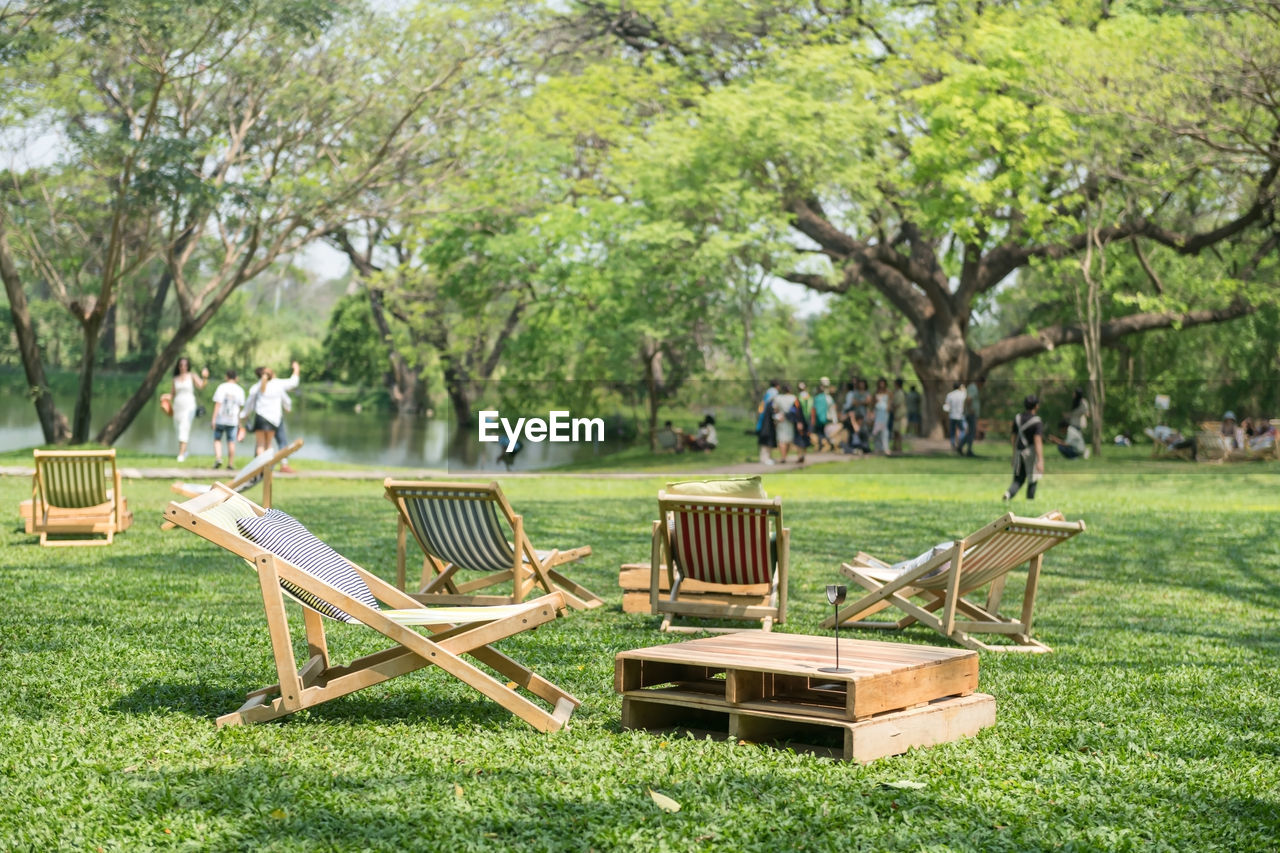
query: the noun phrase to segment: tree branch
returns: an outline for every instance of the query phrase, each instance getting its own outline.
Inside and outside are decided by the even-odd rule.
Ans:
[[[1224,309],[1206,309],[1184,312],[1148,312],[1122,317],[1100,324],[1100,343],[1107,346],[1127,335],[1177,326],[1183,328],[1225,321],[1245,316],[1258,309],[1252,304],[1239,300]],[[1074,325],[1056,325],[1035,333],[1011,336],[979,350],[971,357],[971,366],[977,373],[985,373],[1000,365],[1022,358],[1051,350],[1058,346],[1080,344],[1084,339],[1084,328]]]

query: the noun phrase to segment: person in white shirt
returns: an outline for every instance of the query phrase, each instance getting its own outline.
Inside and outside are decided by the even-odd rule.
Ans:
[[[962,445],[965,423],[965,404],[967,395],[961,383],[957,381],[953,385],[953,389],[945,397],[944,406],[949,418],[949,438],[952,448],[958,453],[962,452]]]
[[[283,419],[288,392],[298,386],[300,381],[300,364],[294,360],[291,375],[288,379],[277,379],[272,368],[262,368],[261,377],[250,392],[242,417],[247,418],[252,415],[249,428],[255,433],[255,454],[260,454],[271,447],[277,429]]]
[[[214,433],[215,469],[222,468],[222,439],[225,438],[227,443],[227,470],[234,470],[236,443],[242,438],[236,434],[240,427],[240,414],[246,402],[246,393],[237,383],[237,371],[228,369],[225,374],[225,381],[216,388],[213,395],[213,404],[212,425]]]

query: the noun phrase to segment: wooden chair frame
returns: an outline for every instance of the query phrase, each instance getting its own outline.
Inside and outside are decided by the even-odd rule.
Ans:
[[[889,564],[860,552],[851,563],[843,563],[841,571],[869,593],[822,623],[823,628],[833,628],[837,617],[842,627],[881,629],[902,629],[918,621],[968,649],[993,651],[1050,652],[1051,648],[1032,637],[1034,605],[1045,551],[1085,530],[1084,521],[1068,522],[1056,511],[1037,518],[1020,517],[1009,513],[954,544],[944,552],[916,568],[888,579],[884,573]],[[1020,535],[1043,532],[1043,547],[1021,548],[1015,564],[966,572],[964,564],[966,552],[1008,531]],[[1019,619],[1000,616],[999,609],[1008,573],[1021,564],[1029,566]],[[893,605],[907,614],[898,622],[868,621],[863,619]],[[979,633],[996,633],[1011,636],[1016,644],[987,645],[971,635]],[[985,586],[989,588],[985,606],[978,605],[964,596]],[[919,605],[912,598],[923,599]]]
[[[255,479],[260,473],[262,478],[263,498],[261,505],[270,509],[272,505],[274,472],[276,466],[298,451],[304,444],[304,439],[296,439],[284,448],[280,449],[261,467],[242,467],[235,478],[224,484],[236,492],[244,492],[255,485]],[[202,490],[183,488],[189,484],[176,482],[171,485],[172,491],[185,497],[192,498],[205,494],[209,490]]]
[[[783,624],[786,616],[789,558],[789,529],[783,526],[781,500],[673,495],[660,490],[658,498],[660,519],[653,522],[650,568],[650,612],[663,617],[659,631],[686,633],[729,633],[756,628],[727,628],[672,625],[673,617],[684,616],[745,620],[762,620],[762,630],[770,631],[774,623]],[[686,579],[674,556],[669,523],[671,514],[678,512],[705,514],[721,513],[734,508],[766,508],[773,545],[771,551],[772,567],[770,584],[715,584],[705,581],[697,582],[698,595],[713,596],[714,600],[680,600],[680,586]],[[660,589],[662,571],[667,572],[671,590],[664,599]],[[762,596],[770,603],[764,606],[758,603]]]
[[[593,609],[604,604],[600,596],[565,575],[557,568],[592,554],[591,545],[538,553],[525,532],[522,515],[516,514],[496,481],[482,484],[447,481],[405,481],[389,478],[384,481],[384,496],[397,508],[397,589],[406,590],[407,535],[410,531],[424,554],[420,589],[411,596],[422,603],[477,605],[520,603],[535,585],[547,593],[560,592],[569,606],[580,610]],[[492,501],[496,504],[500,515],[509,525],[512,534],[513,566],[509,569],[485,574],[477,579],[459,583],[456,577],[462,568],[435,556],[410,519],[405,492],[425,489],[444,494],[444,499]],[[508,595],[485,594],[478,592],[506,582],[512,583],[512,593]],[[484,494],[480,499],[473,496],[478,492]]]
[[[132,513],[128,511],[114,447],[103,450],[57,451],[33,450],[34,469],[31,502],[23,502],[20,509],[24,519],[26,532],[40,535],[40,545],[50,547],[107,545],[113,543],[114,535],[127,529],[132,524]],[[60,506],[57,490],[49,475],[50,466],[71,464],[65,460],[88,460],[91,464],[96,461],[110,469],[107,478],[111,486],[102,503],[85,507]],[[106,534],[104,539],[84,538],[80,539],[50,540],[49,534]],[[83,471],[83,461],[71,466],[72,470]]]
[[[496,608],[495,618],[462,622],[411,621],[429,630],[429,637],[407,627],[405,613],[421,609],[424,618],[434,619],[436,612],[359,566],[348,561],[378,601],[396,610],[376,610],[323,582],[310,573],[205,519],[200,514],[237,493],[219,483],[210,492],[180,504],[173,501],[164,513],[169,520],[244,559],[258,574],[278,682],[250,693],[240,709],[217,718],[217,727],[269,721],[429,666],[435,665],[494,701],[539,731],[552,732],[564,727],[580,700],[492,647],[492,643],[555,620],[566,604],[558,592],[525,602],[518,608]],[[297,664],[287,617],[282,579],[350,614],[366,626],[390,639],[395,645],[341,666],[330,661],[322,615],[302,605],[308,659],[301,667]],[[512,688],[463,658],[463,654],[488,667],[513,684]],[[519,687],[552,706],[551,712],[515,691]],[[260,515],[266,510],[255,504],[252,511]]]

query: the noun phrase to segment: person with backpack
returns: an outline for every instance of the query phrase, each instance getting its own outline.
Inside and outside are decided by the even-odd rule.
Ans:
[[[1012,483],[1003,495],[1003,500],[1011,500],[1026,481],[1028,500],[1034,499],[1037,485],[1043,474],[1043,424],[1038,414],[1039,399],[1034,393],[1024,399],[1024,411],[1014,417],[1012,433],[1013,456],[1012,460],[1013,478]]]

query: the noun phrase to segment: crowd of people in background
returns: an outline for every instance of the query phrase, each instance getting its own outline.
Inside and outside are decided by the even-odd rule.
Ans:
[[[233,369],[225,370],[223,382],[213,391],[211,425],[213,431],[214,469],[223,468],[223,443],[226,443],[226,469],[234,470],[236,447],[251,431],[255,437],[255,456],[273,447],[283,448],[288,442],[284,416],[293,408],[289,392],[297,388],[300,382],[300,364],[295,360],[291,365],[291,374],[286,378],[277,378],[273,368],[263,366],[255,369],[255,381],[248,392],[238,384],[238,372]],[[191,429],[195,419],[205,414],[205,409],[197,402],[196,391],[206,388],[210,372],[204,367],[199,374],[192,372],[190,360],[182,356],[175,367],[170,392],[161,396],[161,408],[173,418],[178,441],[177,462],[187,459]],[[284,473],[294,473],[286,462],[279,469]]]
[[[902,452],[904,434],[918,435],[921,427],[921,396],[915,386],[905,387],[902,378],[893,379],[892,388],[887,378],[878,378],[873,392],[867,379],[854,379],[837,388],[826,376],[820,378],[812,392],[804,381],[797,382],[794,391],[788,383],[776,379],[770,382],[758,407],[756,430],[760,462],[764,464],[786,463],[794,449],[797,463],[804,462],[808,448],[858,455],[869,453],[888,455]],[[776,461],[773,456],[774,448],[780,454]]]

